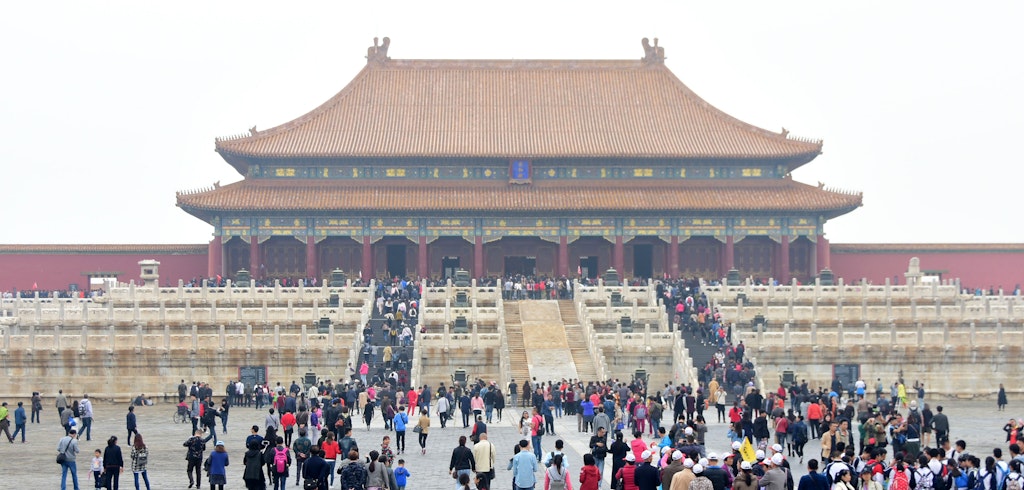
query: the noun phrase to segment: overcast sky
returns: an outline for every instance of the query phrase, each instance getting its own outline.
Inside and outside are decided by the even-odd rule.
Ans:
[[[824,154],[795,173],[797,180],[864,192],[864,207],[825,226],[831,242],[1023,242],[1019,189],[1024,178],[1020,144],[1024,128],[1023,2],[720,1],[572,2],[550,0],[507,2],[78,2],[7,2],[0,11],[0,139],[0,200],[3,243],[204,243],[213,228],[175,207],[175,191],[235,181],[242,178],[214,152],[214,138],[278,125],[306,113],[338,92],[365,64],[364,55],[374,36],[391,37],[391,58],[637,59],[642,57],[641,37],[659,37],[672,72],[707,101],[741,120],[778,132],[784,125],[794,135],[824,139]]]

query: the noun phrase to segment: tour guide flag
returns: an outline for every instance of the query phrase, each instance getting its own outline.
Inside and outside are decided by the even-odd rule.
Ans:
[[[744,461],[753,464],[756,460],[756,452],[751,443],[749,438],[745,438],[740,448],[740,454]]]

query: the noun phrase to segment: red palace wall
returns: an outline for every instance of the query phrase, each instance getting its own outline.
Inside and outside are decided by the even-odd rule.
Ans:
[[[972,288],[997,289],[1002,287],[1009,295],[1017,285],[1024,285],[1024,245],[978,244],[943,244],[931,245],[895,244],[831,244],[831,268],[837,276],[848,282],[865,278],[875,284],[882,284],[887,277],[892,281],[897,276],[900,284],[905,283],[904,274],[912,257],[919,257],[922,272],[938,271],[943,279],[960,279],[963,287]]]
[[[161,285],[167,284],[176,285],[179,278],[187,280],[196,277],[205,277],[207,270],[207,245],[165,246],[100,246],[78,245],[56,246],[21,245],[0,245],[0,290],[31,290],[34,286],[41,290],[63,290],[76,283],[80,289],[86,289],[89,281],[83,272],[119,272],[118,281],[140,283],[138,261],[152,259],[160,262]]]
[[[139,260],[152,259],[160,262],[161,284],[177,285],[177,280],[206,276],[208,246],[204,245],[60,245],[0,245],[0,290],[30,290],[35,286],[43,290],[63,290],[73,283],[85,289],[87,279],[83,272],[120,272],[118,279],[123,282],[139,281]],[[910,257],[919,257],[922,271],[940,271],[943,279],[959,278],[965,287],[998,288],[1002,286],[1007,292],[1024,283],[1024,245],[968,244],[913,245],[909,244],[831,244],[830,265],[835,274],[849,282],[865,278],[876,284],[897,278],[902,285]],[[601,267],[608,267],[610,244],[598,243],[604,247],[592,250],[580,240],[570,245],[571,273],[575,273],[574,259],[580,255],[596,255],[600,257]],[[415,270],[415,248],[410,246],[409,270]],[[436,263],[444,253],[440,250],[431,252],[431,260]],[[500,269],[501,264],[497,263],[492,265]]]

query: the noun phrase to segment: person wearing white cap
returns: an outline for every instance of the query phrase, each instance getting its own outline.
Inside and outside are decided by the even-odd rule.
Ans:
[[[768,469],[760,481],[760,485],[767,490],[786,490],[787,486],[788,473],[781,465],[784,457],[780,454],[774,454],[771,459],[766,459],[765,463]]]
[[[622,488],[626,490],[634,490],[637,488],[635,482],[635,477],[636,465],[635,467],[636,458],[633,452],[628,452],[624,458],[625,463],[614,476],[612,488],[621,488],[615,483],[621,480],[623,483]]]
[[[695,463],[693,460],[688,458],[683,455],[683,469],[675,474],[673,477],[669,490],[688,490],[690,484],[695,477],[695,475],[692,470]]]
[[[642,461],[636,468],[634,479],[639,490],[657,490],[661,483],[658,468],[651,464],[651,458],[657,457],[657,452],[647,451],[642,452]]]
[[[721,489],[729,489],[732,485],[732,476],[722,467],[719,455],[715,452],[708,452],[707,463],[703,464],[704,468],[704,476],[710,480],[716,490]]]
[[[695,477],[687,490],[717,490],[711,480],[707,478],[704,474],[706,471],[702,464],[694,464],[693,470]]]
[[[736,475],[733,490],[758,490],[760,484],[758,478],[753,475],[752,470],[752,465],[748,462],[744,461],[740,463],[740,472]]]
[[[675,474],[684,470],[684,467],[682,462],[683,456],[681,452],[676,449],[669,454],[670,462],[662,471],[661,481],[663,490],[669,490],[671,486],[672,481]]]

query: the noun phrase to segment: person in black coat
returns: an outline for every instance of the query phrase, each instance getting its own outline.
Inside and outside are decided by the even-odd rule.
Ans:
[[[121,449],[117,444],[118,438],[112,435],[107,442],[107,446],[104,451],[103,458],[104,476],[105,488],[109,490],[119,488],[119,476],[124,468],[124,464]]]
[[[330,468],[326,460],[322,458],[322,452],[319,447],[314,446],[311,450],[309,459],[304,463],[302,477],[307,480],[317,479],[319,483],[318,490],[328,490],[329,474]]]
[[[657,490],[661,484],[660,472],[657,467],[651,465],[651,460],[657,453],[652,454],[650,451],[644,451],[642,455],[643,462],[637,466],[634,475],[634,482],[639,490]]]
[[[264,460],[261,452],[262,446],[262,441],[251,441],[245,454],[243,460],[244,469],[243,478],[247,489],[254,490],[266,490],[266,483],[263,475],[263,471]]]

